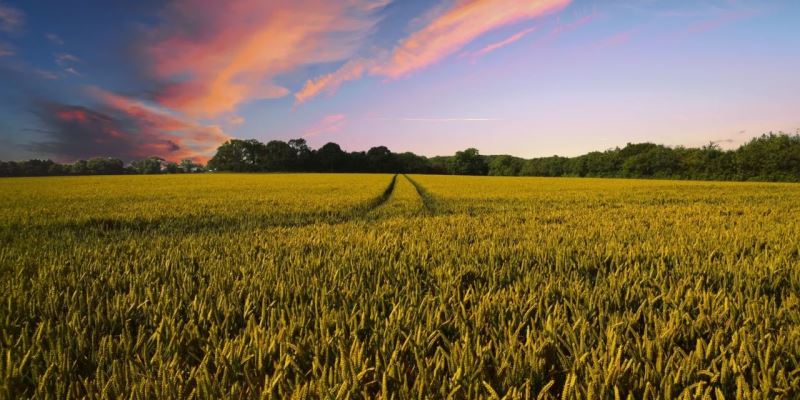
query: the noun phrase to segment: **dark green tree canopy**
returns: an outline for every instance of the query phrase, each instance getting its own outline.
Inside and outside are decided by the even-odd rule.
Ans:
[[[213,171],[248,172],[352,172],[421,173],[514,176],[565,176],[727,180],[800,181],[800,135],[776,134],[770,133],[752,139],[735,150],[723,150],[714,142],[699,148],[671,147],[650,143],[628,143],[625,147],[592,152],[576,157],[562,157],[556,156],[526,159],[505,155],[482,156],[476,148],[469,148],[450,156],[423,157],[410,152],[394,153],[385,146],[375,146],[366,151],[346,152],[337,143],[330,142],[315,150],[309,147],[305,139],[293,139],[288,141],[272,140],[265,144],[255,139],[244,140],[232,139],[222,144],[207,165]],[[203,172],[204,168],[188,159],[177,164],[153,157],[133,161],[127,168],[120,159],[99,157],[88,160],[79,160],[71,164],[59,164],[49,160],[33,160],[18,162],[0,162],[0,176],[86,175],[93,174]]]
[[[164,159],[157,157],[150,157],[145,159],[133,161],[131,164],[132,168],[137,172],[143,174],[156,174],[162,172],[162,163],[164,163]]]
[[[485,159],[480,155],[478,150],[474,148],[469,148],[465,150],[456,152],[455,156],[450,161],[449,170],[452,174],[465,175],[486,175],[489,171],[489,169]]]

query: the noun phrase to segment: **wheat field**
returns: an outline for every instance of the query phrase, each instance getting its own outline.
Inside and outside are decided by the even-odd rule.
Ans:
[[[800,186],[794,184],[731,183],[563,178],[522,178],[371,174],[208,174],[200,175],[31,178],[0,179],[0,398],[154,398],[471,399],[476,398],[541,399],[794,399],[800,396]]]

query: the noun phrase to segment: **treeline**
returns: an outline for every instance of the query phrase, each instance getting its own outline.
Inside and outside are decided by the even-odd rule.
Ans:
[[[392,173],[396,172],[413,173],[447,173],[447,168],[443,165],[439,165],[431,159],[410,152],[394,153],[384,146],[373,147],[367,151],[346,152],[337,143],[328,143],[317,149],[311,149],[304,139],[295,139],[287,141],[273,140],[265,144],[255,139],[245,140],[232,139],[219,146],[216,154],[208,163],[208,169],[214,171],[249,172],[377,172]]]
[[[711,180],[724,180],[785,181],[800,182],[800,135],[777,134],[769,133],[753,139],[734,150],[724,150],[714,143],[699,148],[671,147],[649,143],[629,144],[622,148],[616,148],[600,152],[593,152],[572,158],[555,156],[527,160],[510,156],[487,156],[488,175],[603,177]]]
[[[127,165],[121,159],[105,157],[96,157],[88,160],[79,160],[71,164],[62,164],[47,160],[32,160],[16,162],[12,161],[6,162],[0,161],[0,176],[10,177],[21,176],[56,176],[79,175],[103,175],[136,174],[183,173],[190,173],[205,172],[204,165],[195,163],[190,160],[183,160],[179,163],[170,162],[158,157],[151,157],[133,161]]]
[[[285,141],[274,140],[265,144],[255,140],[231,140],[220,146],[217,153],[208,164],[209,170],[244,172],[287,172],[291,171],[338,172],[384,172],[514,176],[655,178],[670,179],[790,181],[800,181],[800,136],[781,133],[769,133],[753,139],[734,150],[724,150],[714,143],[699,148],[671,147],[650,143],[627,144],[625,147],[593,152],[575,157],[563,157],[557,156],[527,159],[507,155],[489,156],[480,155],[478,149],[470,148],[453,155],[428,158],[411,153],[393,153],[384,146],[374,147],[365,152],[345,152],[337,143],[328,143],[316,150],[309,148],[304,139]]]
[[[394,153],[384,146],[373,147],[367,151],[346,152],[337,143],[328,143],[317,149],[311,149],[303,138],[286,141],[275,140],[264,143],[254,139],[246,140],[232,139],[222,144],[206,167],[187,160],[175,163],[156,157],[134,161],[126,166],[122,160],[111,158],[95,158],[62,165],[48,160],[34,160],[19,162],[0,162],[0,176],[88,175],[97,174],[142,174],[216,171],[223,172],[367,172],[512,176],[656,178],[666,179],[800,181],[800,135],[778,134],[769,133],[753,139],[734,150],[724,150],[714,143],[699,148],[671,147],[650,143],[627,144],[625,147],[593,152],[575,157],[563,157],[557,156],[527,159],[505,155],[484,156],[476,149],[470,148],[450,156],[424,157],[410,152]]]

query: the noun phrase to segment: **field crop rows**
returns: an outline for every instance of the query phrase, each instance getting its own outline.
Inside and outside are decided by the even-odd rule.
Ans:
[[[276,174],[11,179],[0,181],[0,290],[6,295],[0,310],[0,397],[251,398],[713,398],[794,399],[800,391],[800,186],[787,184],[431,176]]]

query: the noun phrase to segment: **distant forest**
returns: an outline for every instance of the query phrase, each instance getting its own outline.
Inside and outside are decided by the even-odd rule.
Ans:
[[[652,178],[669,179],[783,181],[800,182],[800,134],[770,133],[753,139],[734,150],[724,150],[714,143],[699,148],[673,147],[650,143],[628,143],[625,147],[593,152],[575,157],[556,156],[527,159],[505,155],[481,155],[477,149],[471,148],[457,152],[452,156],[423,157],[410,152],[394,153],[384,146],[373,147],[367,151],[346,152],[337,143],[328,143],[317,149],[311,149],[303,138],[285,141],[274,140],[265,144],[257,140],[230,140],[221,145],[205,167],[186,159],[176,164],[157,157],[134,161],[127,165],[122,160],[102,157],[78,161],[72,164],[59,164],[49,160],[33,160],[18,162],[0,162],[0,176],[90,175],[219,172],[364,172],[511,176]]]

